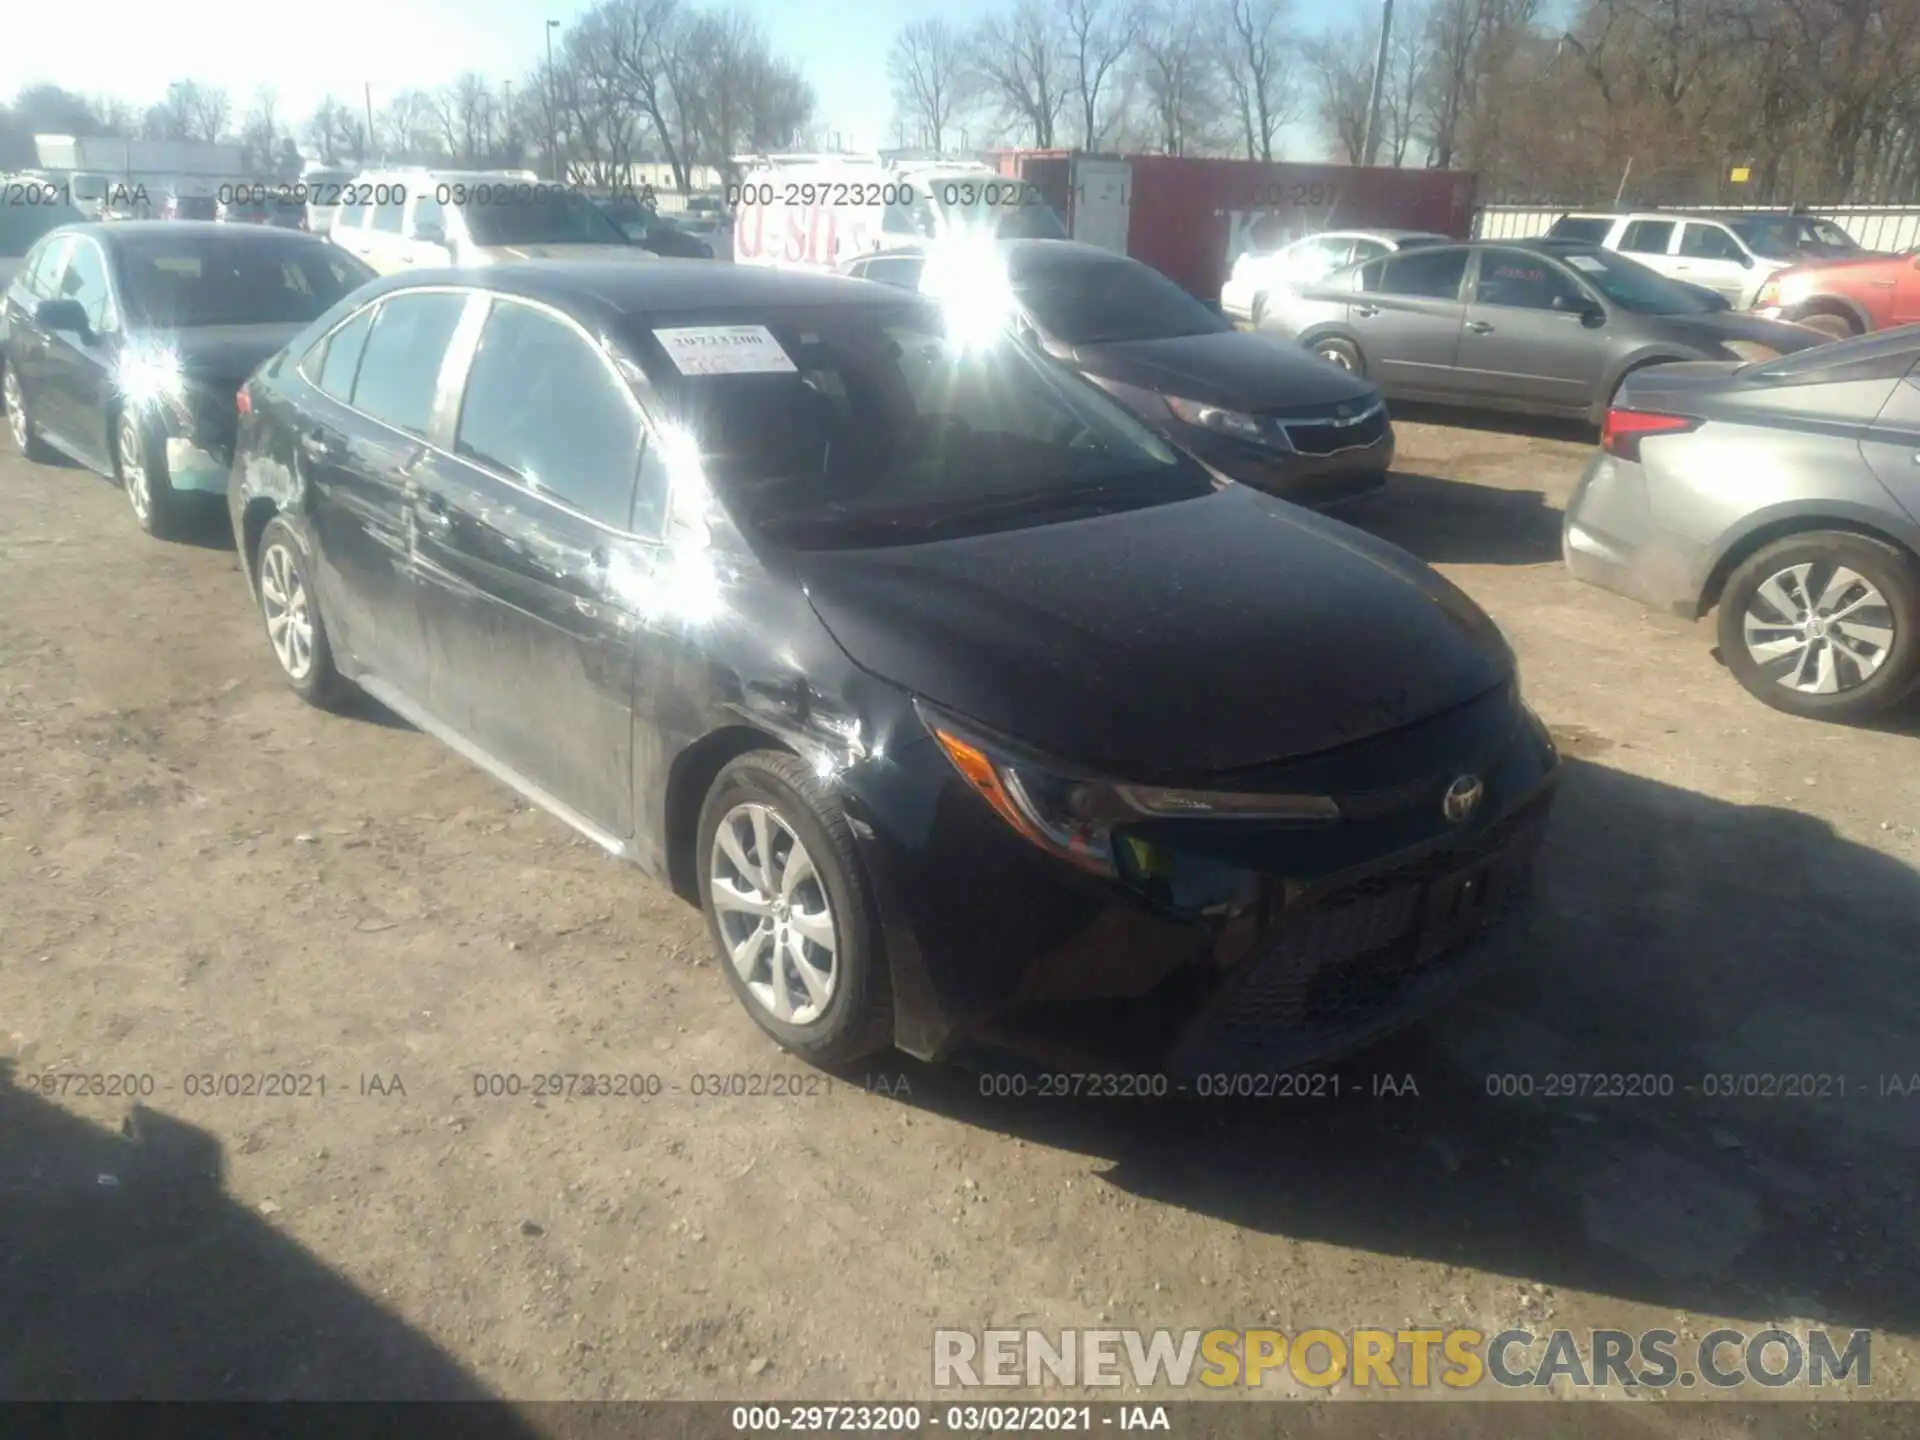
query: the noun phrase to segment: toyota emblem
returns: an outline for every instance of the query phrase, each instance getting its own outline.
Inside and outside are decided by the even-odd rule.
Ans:
[[[1443,797],[1442,810],[1447,821],[1458,824],[1464,822],[1475,813],[1484,795],[1484,784],[1478,776],[1469,774],[1456,778],[1448,787]]]

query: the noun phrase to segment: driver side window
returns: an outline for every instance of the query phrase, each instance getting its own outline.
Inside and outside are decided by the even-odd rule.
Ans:
[[[1590,303],[1577,285],[1544,257],[1521,251],[1494,250],[1483,253],[1475,297],[1478,304],[1542,310],[1575,311]]]

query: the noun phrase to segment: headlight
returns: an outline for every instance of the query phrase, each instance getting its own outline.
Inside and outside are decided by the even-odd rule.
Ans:
[[[1763,284],[1757,294],[1754,304],[1754,308],[1767,308],[1781,304],[1781,286],[1779,281],[1770,279]]]
[[[1743,361],[1750,363],[1759,363],[1779,358],[1782,352],[1774,348],[1756,342],[1737,340],[1722,342],[1725,349]]]
[[[133,407],[141,409],[162,405],[177,405],[183,402],[186,394],[186,382],[177,356],[169,349],[155,345],[130,345],[116,365],[114,379],[120,392]]]
[[[1012,754],[1007,747],[967,730],[927,707],[920,707],[922,720],[952,764],[1002,819],[1037,847],[1092,874],[1115,875],[1114,833],[1125,825],[1151,820],[1194,819],[1281,821],[1327,821],[1339,819],[1339,808],[1329,796],[1187,790],[1117,783],[1082,773],[1063,763]]]
[[[1191,400],[1166,397],[1165,402],[1174,415],[1189,424],[1256,443],[1263,443],[1267,436],[1261,422],[1252,416]]]

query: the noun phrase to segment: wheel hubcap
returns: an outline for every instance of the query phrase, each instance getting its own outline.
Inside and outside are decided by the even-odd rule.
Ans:
[[[152,503],[139,430],[135,421],[130,417],[122,420],[120,431],[120,462],[123,485],[136,516],[144,523],[148,518]]]
[[[1347,356],[1341,351],[1330,349],[1319,351],[1322,358],[1344,370],[1351,370],[1352,366]]]
[[[261,605],[271,643],[286,674],[295,681],[304,680],[312,668],[313,628],[307,594],[297,562],[286,546],[275,543],[262,554],[260,586]]]
[[[1847,692],[1866,683],[1883,666],[1894,644],[1895,622],[1892,610],[1882,593],[1856,572],[1842,565],[1808,563],[1778,571],[1756,589],[1743,618],[1744,640],[1751,660],[1775,682],[1804,694],[1829,695]]]
[[[838,980],[836,929],[829,899],[812,860],[797,834],[777,812],[763,803],[745,802],[728,811],[716,832],[710,864],[710,889],[722,939],[735,970],[754,1000],[771,1016],[789,1025],[804,1026],[818,1020],[832,999]]]
[[[5,377],[3,394],[8,412],[10,430],[17,448],[23,452],[27,449],[29,432],[23,397],[18,381],[12,370],[8,368]]]

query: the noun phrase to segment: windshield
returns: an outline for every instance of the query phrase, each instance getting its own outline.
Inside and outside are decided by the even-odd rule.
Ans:
[[[1599,249],[1560,254],[1556,257],[1575,271],[1586,283],[1619,308],[1636,313],[1660,315],[1690,315],[1712,313],[1725,307],[1710,293],[1666,278],[1646,267],[1615,252]]]
[[[1113,343],[1219,333],[1233,329],[1232,325],[1151,267],[1125,258],[1089,259],[1081,254],[1021,257],[1014,276],[1015,294],[1039,326],[1053,337],[1069,345]]]
[[[650,317],[637,345],[675,414],[697,439],[707,479],[740,519],[780,542],[801,546],[905,542],[1014,521],[1158,503],[1211,491],[1206,476],[1094,388],[1005,335],[974,346],[950,337],[938,308],[910,302],[899,306],[797,307],[743,313]],[[684,337],[717,337],[757,330],[761,355],[749,373],[683,375],[658,336],[676,330]],[[675,345],[702,345],[704,339],[669,338]]]
[[[457,187],[467,193],[461,208],[472,240],[481,246],[511,246],[537,244],[628,244],[627,234],[585,195],[561,187],[508,182],[491,185],[483,183]]]
[[[1862,247],[1834,222],[1813,217],[1768,215],[1730,218],[1726,223],[1756,256],[1771,259],[1789,259],[1802,254],[1840,254],[1858,252]]]
[[[138,327],[185,328],[214,325],[307,323],[373,275],[372,271],[338,248],[289,236],[286,244],[267,240],[269,232],[231,240],[195,236],[184,240],[156,235],[128,236],[116,246],[128,316]]]
[[[43,235],[59,225],[81,221],[86,218],[71,205],[59,200],[48,203],[43,193],[32,203],[15,203],[0,201],[0,257],[19,258]]]

